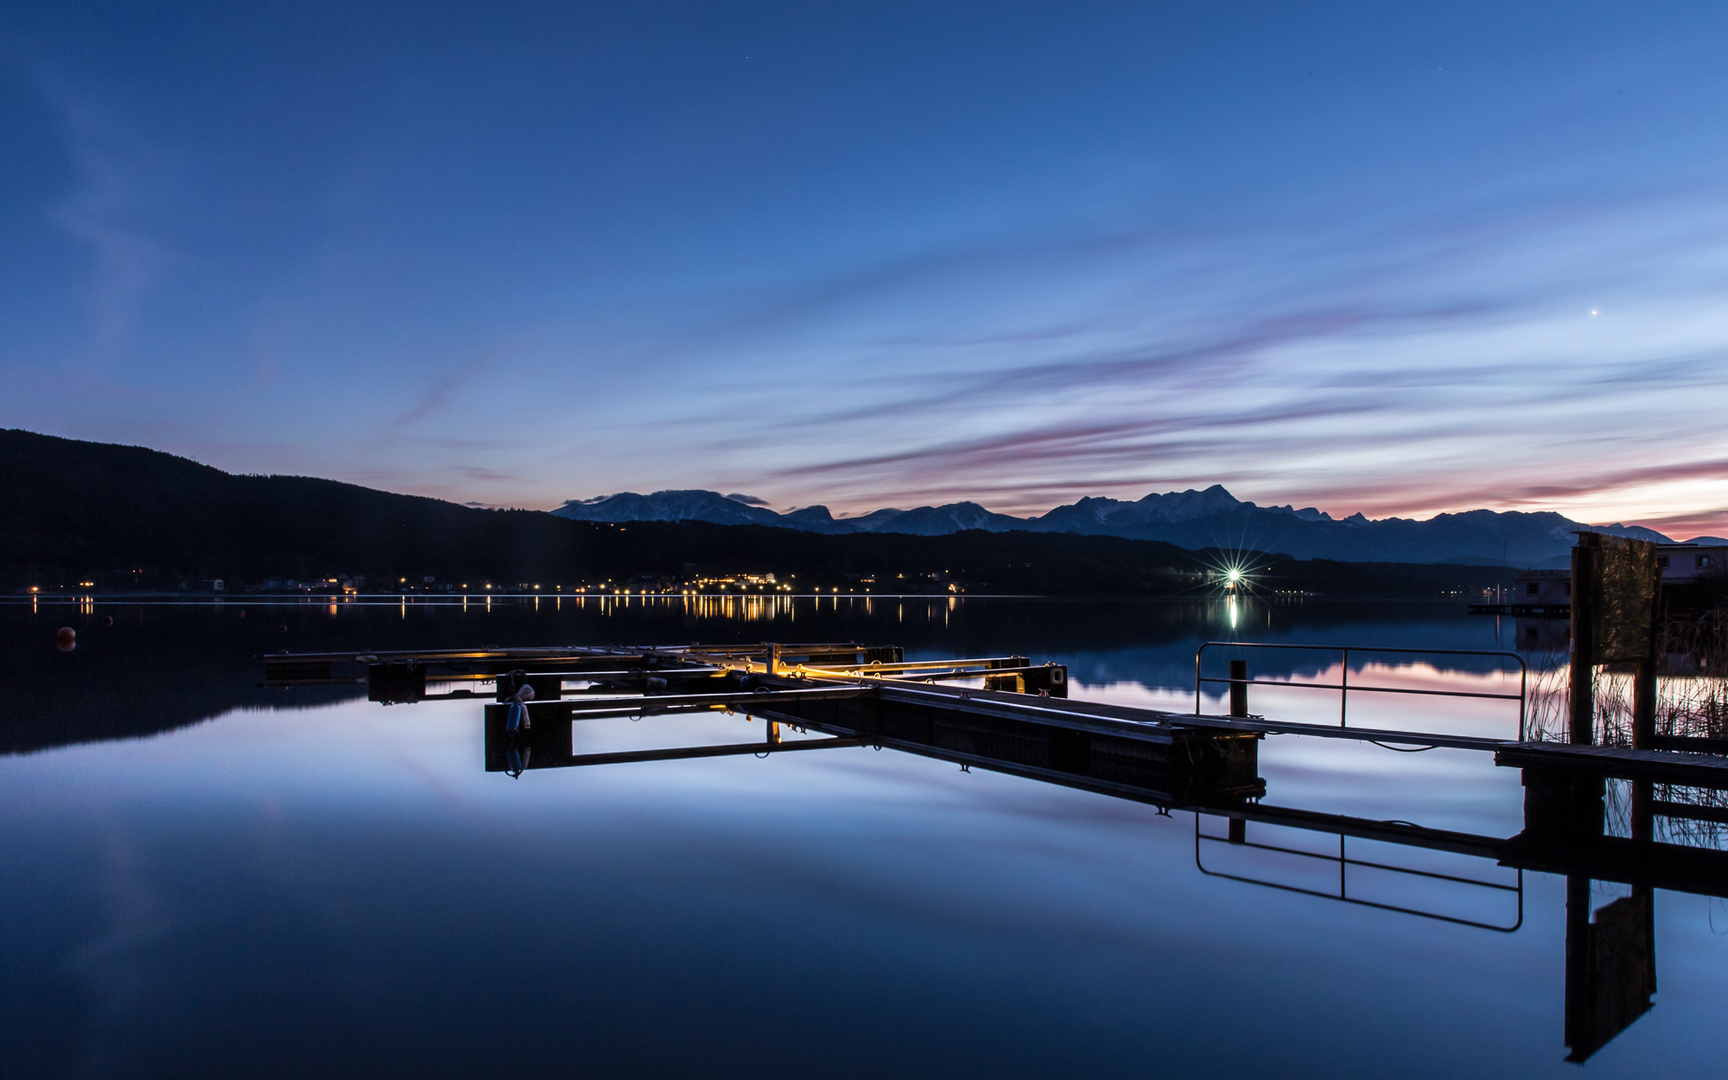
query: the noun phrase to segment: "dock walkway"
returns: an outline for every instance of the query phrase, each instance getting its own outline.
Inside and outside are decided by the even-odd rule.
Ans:
[[[1292,735],[1411,747],[1437,747],[1491,753],[1497,765],[1580,775],[1728,789],[1728,756],[1669,749],[1645,750],[1286,721],[1263,717],[1184,713],[1068,699],[1066,668],[1016,656],[907,662],[898,647],[814,642],[791,645],[565,647],[270,655],[265,658],[267,685],[367,684],[370,698],[387,703],[477,696],[474,686],[491,682],[497,701],[523,681],[536,687],[532,713],[570,718],[731,709],[801,721],[822,721],[911,750],[935,747],[962,754],[967,743],[990,743],[989,761],[1019,760],[1028,769],[1098,757],[1103,770],[1156,760],[1166,779],[1187,791],[1200,773],[1223,790],[1248,795],[1257,766],[1252,744],[1270,735]],[[1177,761],[1194,773],[1176,784]],[[565,682],[586,683],[585,689],[566,691]],[[982,679],[984,688],[951,684]]]

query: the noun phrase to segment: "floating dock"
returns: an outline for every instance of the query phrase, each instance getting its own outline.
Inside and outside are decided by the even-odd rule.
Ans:
[[[1185,804],[1203,792],[1212,800],[1253,799],[1264,792],[1257,775],[1257,742],[1269,735],[1298,735],[1406,746],[1435,746],[1491,753],[1497,765],[1586,776],[1716,788],[1728,788],[1728,756],[1663,749],[1642,750],[1284,721],[1263,717],[1192,714],[1069,700],[1066,667],[1016,656],[908,661],[899,647],[841,643],[532,648],[271,655],[264,658],[268,686],[364,684],[371,700],[386,704],[482,697],[502,702],[525,685],[534,689],[529,712],[537,731],[580,718],[732,709],[877,745],[1019,771],[1087,778],[1102,790],[1123,786]],[[983,681],[983,689],[944,684]]]

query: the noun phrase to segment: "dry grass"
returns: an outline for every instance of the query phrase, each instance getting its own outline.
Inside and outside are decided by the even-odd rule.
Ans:
[[[1657,734],[1728,739],[1728,606],[1719,606],[1698,614],[1666,621],[1659,644],[1662,659],[1657,686]],[[1569,737],[1569,656],[1562,651],[1529,654],[1532,678],[1526,737],[1534,740],[1567,741]],[[1634,676],[1629,672],[1598,669],[1595,675],[1595,742],[1599,745],[1630,746]],[[1661,814],[1654,820],[1655,840],[1716,849],[1728,848],[1728,824]],[[1616,835],[1631,835],[1632,784],[1613,780],[1605,788],[1608,831]],[[1657,784],[1652,795],[1657,801],[1728,809],[1728,791]]]
[[[1666,621],[1658,646],[1662,658],[1657,687],[1657,733],[1693,737],[1728,738],[1728,608],[1717,607],[1703,613]],[[1532,681],[1526,738],[1547,741],[1567,741],[1569,729],[1569,657],[1561,652],[1530,654]],[[1633,681],[1631,672],[1598,669],[1595,675],[1595,742],[1600,745],[1630,746]]]

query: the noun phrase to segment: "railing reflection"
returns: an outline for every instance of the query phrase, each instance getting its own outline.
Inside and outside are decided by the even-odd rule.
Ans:
[[[1229,836],[1210,836],[1201,828],[1202,813],[1195,812],[1195,864],[1202,874],[1219,878],[1502,933],[1513,933],[1522,926],[1524,915],[1524,878],[1522,869],[1514,869],[1515,880],[1509,884],[1349,857],[1346,834],[1337,833],[1338,854],[1246,840],[1246,820],[1231,817]],[[1516,907],[1511,923],[1502,924],[1351,895],[1349,887],[1349,871],[1353,867],[1399,875],[1420,882],[1450,883],[1512,896]],[[1275,854],[1332,864],[1337,868],[1335,891],[1209,868],[1203,860],[1203,846],[1208,843],[1224,845],[1229,849]]]

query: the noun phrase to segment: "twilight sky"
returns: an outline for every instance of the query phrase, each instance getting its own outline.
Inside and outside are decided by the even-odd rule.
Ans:
[[[1002,512],[1037,512],[1085,494],[1122,496],[1222,482],[1240,497],[1384,517],[1473,508],[1554,509],[1587,521],[1641,521],[1678,536],[1728,528],[1728,7],[1699,3],[936,4],[76,4],[7,2],[0,24],[0,425],[171,450],[233,471],[307,473],[460,500],[543,507],[611,491],[701,486],[848,512],[970,498]]]

